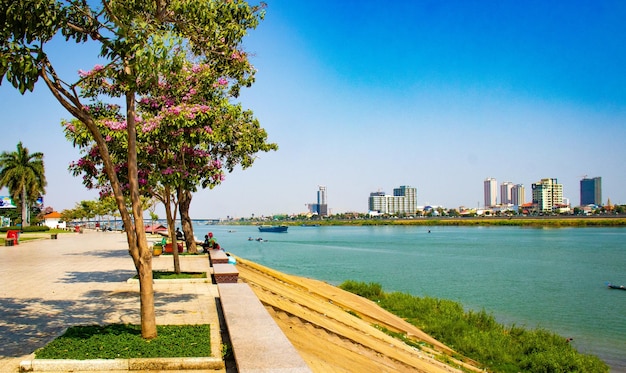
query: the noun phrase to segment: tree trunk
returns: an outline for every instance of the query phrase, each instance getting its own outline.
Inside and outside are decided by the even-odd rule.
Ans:
[[[129,91],[126,95],[127,111],[129,171],[129,179],[132,179],[131,168],[134,172],[134,183],[130,185],[134,221],[131,217],[126,205],[123,192],[109,153],[107,145],[91,115],[76,96],[67,91],[58,79],[49,61],[45,60],[43,64],[45,68],[40,71],[40,75],[44,80],[50,91],[63,107],[86,126],[96,143],[120,213],[124,226],[128,243],[129,253],[132,258],[140,280],[140,310],[142,333],[142,338],[151,339],[157,337],[152,281],[152,254],[148,249],[147,240],[143,224],[143,216],[139,201],[137,168],[134,93]],[[139,225],[140,229],[136,228],[135,223]],[[52,75],[47,75],[48,69]]]
[[[181,272],[180,265],[180,261],[178,253],[177,242],[175,230],[175,217],[177,213],[178,208],[176,203],[174,200],[174,210],[172,213],[172,197],[170,187],[166,185],[163,200],[165,209],[168,228],[168,233],[171,239],[172,245],[173,254],[174,268],[175,273],[180,274]]]
[[[153,278],[152,267],[152,253],[149,249],[144,226],[143,213],[139,191],[136,139],[135,114],[135,104],[134,93],[127,93],[126,97],[127,115],[128,147],[128,169],[129,185],[134,223],[134,233],[136,237],[135,241],[138,249],[138,260],[136,260],[139,278],[140,292],[140,308],[142,337],[146,339],[152,339],[157,337],[156,322],[154,303]]]
[[[25,184],[22,188],[22,209],[21,213],[22,217],[22,227],[27,227],[31,224],[30,223],[27,198]]]
[[[192,193],[189,191],[184,191],[179,189],[178,197],[180,213],[182,229],[184,235],[188,253],[197,253],[197,247],[196,243],[191,219],[189,215],[189,209],[192,198]]]

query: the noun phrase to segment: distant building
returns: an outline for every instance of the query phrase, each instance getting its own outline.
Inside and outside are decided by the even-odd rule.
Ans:
[[[587,178],[583,178],[580,182],[580,205],[583,206],[592,204],[594,205],[601,206],[602,204],[601,177],[596,177],[591,179]]]
[[[319,216],[328,216],[327,193],[326,186],[318,186],[317,197],[317,203],[307,204],[310,212]]]
[[[402,214],[414,215],[417,211],[417,188],[406,186],[401,186],[393,190],[393,195],[387,195],[381,191],[370,193],[369,201],[368,205],[370,213],[395,215]]]
[[[385,192],[380,191],[370,193],[369,201],[368,206],[368,211],[373,212],[380,214],[384,214],[388,213],[388,207],[387,200]]]
[[[500,186],[500,204],[503,205],[507,205],[512,204],[512,190],[514,186],[515,185],[511,182],[503,182]]]
[[[58,212],[54,211],[50,213],[45,215],[44,216],[44,222],[43,224],[47,226],[51,229],[64,229],[66,228],[66,224],[62,219],[62,215]]]
[[[537,205],[538,212],[550,212],[554,211],[556,207],[562,204],[563,200],[563,188],[562,184],[558,184],[557,179],[547,178],[532,184],[532,202]]]
[[[525,204],[526,203],[525,198],[525,188],[523,184],[517,184],[512,187],[511,192],[511,201],[510,203],[516,206],[521,206]]]
[[[497,182],[495,178],[487,178],[484,182],[484,207],[492,207],[497,205]]]

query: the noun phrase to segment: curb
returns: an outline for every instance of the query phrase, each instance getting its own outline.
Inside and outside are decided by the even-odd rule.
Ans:
[[[105,359],[83,360],[49,359],[37,359],[21,361],[19,372],[60,372],[83,371],[145,371],[154,370],[158,371],[177,370],[222,370],[226,368],[224,362],[221,358],[211,357],[199,357],[195,358],[147,358],[125,359]]]

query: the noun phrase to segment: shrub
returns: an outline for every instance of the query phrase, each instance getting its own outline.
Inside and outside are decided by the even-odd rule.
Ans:
[[[9,230],[17,230],[21,232],[45,232],[50,230],[51,229],[47,226],[41,226],[38,225],[34,226],[29,226],[25,227],[17,226],[4,227],[0,228],[0,232],[6,232]]]
[[[362,282],[350,281],[346,281],[340,285],[340,288],[349,292],[356,294],[360,296],[374,301],[378,301],[383,295],[382,286],[377,283],[371,283],[367,284]]]

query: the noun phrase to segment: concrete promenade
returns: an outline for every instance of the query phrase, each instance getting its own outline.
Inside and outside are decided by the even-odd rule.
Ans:
[[[41,239],[23,242],[14,247],[0,247],[0,372],[17,372],[20,361],[32,359],[34,350],[45,345],[72,325],[123,323],[139,324],[139,298],[137,282],[126,282],[136,274],[133,263],[128,253],[125,235],[118,232],[97,232],[86,230],[83,234],[75,233],[59,234],[56,240],[50,239],[50,234]],[[213,354],[219,357],[221,353],[220,325],[216,306],[217,288],[208,277],[207,282],[178,282],[168,281],[155,283],[155,299],[158,325],[185,324],[211,324],[211,342]],[[209,264],[206,256],[181,257],[181,270],[209,272]],[[153,269],[173,270],[172,256],[153,257]]]

